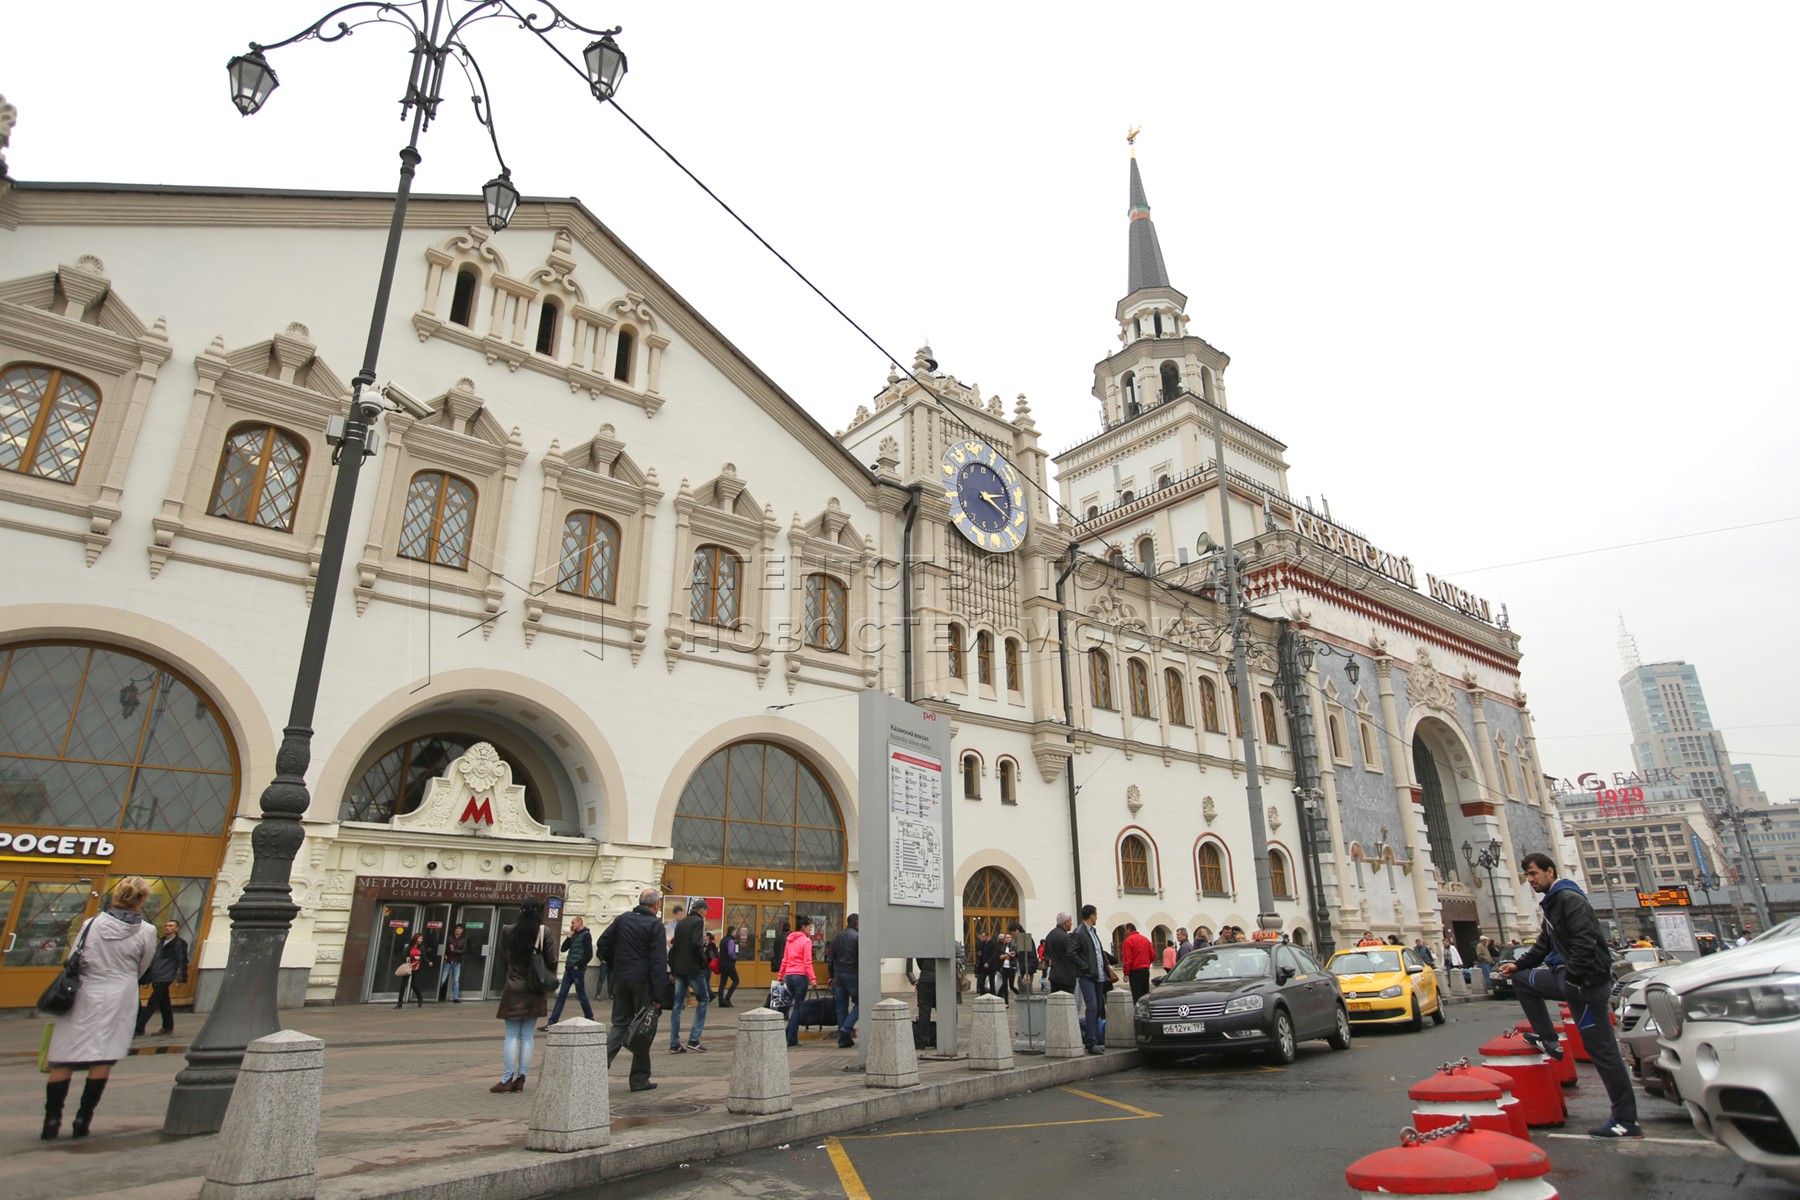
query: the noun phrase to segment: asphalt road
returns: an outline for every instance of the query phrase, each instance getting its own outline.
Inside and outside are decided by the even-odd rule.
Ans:
[[[1040,1200],[1080,1195],[1145,1200],[1229,1197],[1252,1200],[1349,1195],[1343,1169],[1364,1154],[1394,1144],[1411,1117],[1405,1090],[1448,1059],[1461,1057],[1517,1019],[1517,1007],[1503,1001],[1454,1006],[1448,1025],[1423,1031],[1375,1030],[1360,1033],[1350,1053],[1309,1042],[1293,1067],[1275,1069],[1255,1060],[1199,1060],[1103,1077],[1089,1082],[856,1131],[827,1141],[694,1164],[567,1195],[569,1200],[622,1200],[652,1197],[904,1200],[953,1195]],[[1791,1186],[1742,1167],[1727,1151],[1699,1138],[1678,1107],[1639,1093],[1644,1142],[1598,1142],[1583,1135],[1607,1116],[1606,1095],[1586,1066],[1579,1089],[1567,1093],[1571,1119],[1563,1130],[1534,1130],[1533,1140],[1550,1154],[1555,1187],[1572,1200],[1795,1200]]]

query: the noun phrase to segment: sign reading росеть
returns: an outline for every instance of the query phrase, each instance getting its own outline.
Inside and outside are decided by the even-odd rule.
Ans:
[[[32,834],[0,830],[0,860],[15,861],[76,861],[109,862],[115,851],[115,845],[106,837],[98,835]]]

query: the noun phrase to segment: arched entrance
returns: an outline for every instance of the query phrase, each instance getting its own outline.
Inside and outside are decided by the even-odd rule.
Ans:
[[[815,972],[825,981],[824,949],[844,924],[846,876],[845,831],[840,808],[820,772],[796,752],[778,743],[748,739],[717,750],[691,775],[680,798],[672,828],[674,856],[664,875],[664,890],[672,905],[705,896],[710,902],[706,928],[722,936],[727,927],[748,929],[740,952],[739,977],[745,988],[766,986],[773,973],[769,960],[779,940],[802,913],[815,919]]]
[[[1425,717],[1417,723],[1412,736],[1412,763],[1425,818],[1429,854],[1441,884],[1439,895],[1441,919],[1449,938],[1458,944],[1467,962],[1480,927],[1472,896],[1473,889],[1486,883],[1473,878],[1458,848],[1466,840],[1485,846],[1497,824],[1496,806],[1476,781],[1470,748],[1457,730],[1438,717]]]
[[[982,935],[997,937],[1019,919],[1019,890],[1015,881],[1004,871],[995,867],[983,867],[972,876],[963,890],[962,902],[965,955],[972,971],[975,964],[975,948]]]

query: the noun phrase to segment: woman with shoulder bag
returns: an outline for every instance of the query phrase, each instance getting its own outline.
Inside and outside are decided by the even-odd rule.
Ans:
[[[493,1093],[522,1092],[534,1053],[534,1028],[548,1012],[547,990],[539,990],[534,982],[534,960],[545,970],[536,979],[555,981],[556,951],[543,926],[544,902],[534,899],[523,902],[518,923],[502,928],[500,940],[506,957],[506,977],[496,1016],[505,1021],[502,1080],[488,1089]]]
[[[49,1066],[42,1140],[56,1138],[74,1070],[83,1068],[88,1074],[71,1131],[76,1138],[87,1137],[92,1116],[105,1090],[113,1064],[127,1052],[135,1029],[140,978],[147,972],[156,954],[157,938],[153,927],[144,921],[140,911],[150,891],[145,879],[132,875],[118,881],[112,891],[110,908],[83,923],[75,942],[80,956],[79,985],[71,1010],[57,1021],[47,1053]]]
[[[802,1003],[810,986],[816,984],[814,966],[813,919],[809,916],[800,916],[796,928],[784,941],[779,975],[791,998],[786,1031],[786,1044],[790,1047],[797,1046]]]
[[[399,997],[394,1007],[399,1010],[404,1007],[409,991],[417,1007],[422,1007],[422,998],[417,985],[417,976],[424,963],[424,934],[415,934],[405,953],[405,959],[402,965],[404,973],[400,975]]]

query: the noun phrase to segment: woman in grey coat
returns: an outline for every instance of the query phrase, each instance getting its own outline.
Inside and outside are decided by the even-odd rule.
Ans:
[[[80,983],[72,1010],[57,1021],[48,1050],[49,1069],[42,1140],[56,1138],[74,1070],[86,1069],[87,1077],[72,1126],[73,1137],[85,1137],[114,1063],[127,1052],[134,1032],[140,980],[155,957],[157,941],[154,929],[143,921],[140,909],[148,895],[148,883],[139,876],[121,878],[113,889],[110,908],[84,923],[75,941],[81,945]]]

